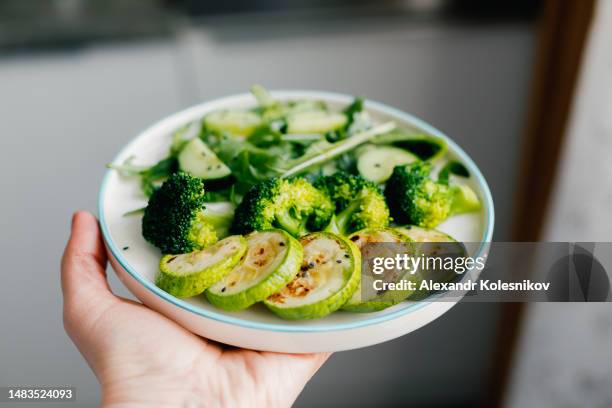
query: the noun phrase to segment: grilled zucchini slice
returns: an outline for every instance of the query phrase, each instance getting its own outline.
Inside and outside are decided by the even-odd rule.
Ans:
[[[156,280],[156,285],[160,288],[172,295],[180,298],[189,297],[201,294],[209,287],[231,271],[247,250],[247,242],[244,237],[236,235],[225,238],[202,250],[184,254],[162,256],[160,263],[160,271]]]
[[[388,271],[382,276],[377,276],[372,273],[364,273],[372,271],[363,271],[361,284],[352,296],[341,309],[352,312],[373,312],[382,310],[401,302],[408,298],[415,291],[411,290],[374,291],[373,284],[376,279],[380,279],[386,282],[397,282],[402,279],[414,279],[407,271]],[[408,237],[393,229],[365,229],[352,234],[348,238],[359,247],[363,258],[371,259],[375,257],[395,257],[398,250],[412,252],[413,248]],[[396,245],[368,247],[368,243],[388,243]],[[364,251],[376,251],[376,253],[368,253]]]
[[[231,271],[206,291],[206,296],[210,303],[222,309],[230,311],[242,310],[282,289],[285,285],[295,277],[299,270],[302,260],[302,246],[298,241],[286,232],[281,230],[268,230],[251,233],[246,237],[248,248],[244,257]]]
[[[447,234],[446,234],[435,229],[424,228],[412,225],[407,225],[400,227],[396,227],[395,230],[408,237],[412,240],[416,242],[455,242],[457,241]]]
[[[429,229],[411,225],[399,227],[395,227],[396,230],[414,240],[414,246],[417,253],[430,257],[440,256],[441,257],[463,257],[467,256],[467,250],[464,244],[457,241],[449,235],[435,229]],[[425,271],[418,271],[419,280],[426,279],[433,282],[449,282],[459,278],[461,276],[452,271],[441,269],[432,269]],[[432,294],[427,290],[416,290],[410,297],[411,300],[421,300]]]
[[[345,238],[329,232],[316,232],[300,238],[303,249],[303,259],[300,270],[296,277],[278,292],[267,298],[264,303],[272,312],[285,319],[313,319],[325,316],[339,309],[351,296],[358,286],[361,274],[361,258],[358,248],[351,242]]]

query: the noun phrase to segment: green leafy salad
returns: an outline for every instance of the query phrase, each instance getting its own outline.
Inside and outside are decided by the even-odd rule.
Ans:
[[[362,99],[358,98],[340,111],[330,109],[324,101],[304,100],[279,101],[260,86],[251,89],[258,104],[250,109],[227,109],[209,113],[199,120],[175,131],[167,157],[149,167],[135,167],[130,160],[109,166],[124,175],[138,177],[144,195],[149,199],[147,207],[132,213],[142,213],[142,236],[162,253],[156,285],[176,297],[205,296],[212,305],[228,311],[238,311],[260,302],[278,316],[288,319],[317,319],[340,309],[350,312],[374,312],[396,304],[417,295],[409,291],[380,292],[373,298],[361,300],[361,251],[367,242],[455,242],[453,238],[433,228],[452,215],[480,210],[480,199],[463,180],[471,176],[461,163],[445,160],[446,144],[442,139],[402,128],[391,122],[375,123],[366,110]]]

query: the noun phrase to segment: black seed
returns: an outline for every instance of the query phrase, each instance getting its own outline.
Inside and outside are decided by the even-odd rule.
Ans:
[[[308,268],[314,268],[316,264],[313,262],[311,262],[308,264]]]
[[[354,241],[352,242],[359,240],[360,238],[361,237],[357,235],[352,237],[351,236],[351,241]]]
[[[342,263],[342,260],[339,259],[335,261],[339,264]]]
[[[284,242],[280,242],[279,245],[280,246],[282,247],[286,245],[285,244]]]
[[[226,291],[226,287],[223,287],[221,290],[221,292],[225,292]]]
[[[129,246],[125,246],[121,249],[126,250],[130,249],[129,248]]]
[[[166,262],[169,263],[176,259],[178,257],[175,256],[173,257],[172,257]]]
[[[348,259],[351,257],[347,254],[344,254],[344,257]]]
[[[378,163],[376,163],[375,162],[374,167],[379,168],[382,166]]]
[[[221,165],[219,164],[215,167],[218,169],[222,168],[221,167]]]

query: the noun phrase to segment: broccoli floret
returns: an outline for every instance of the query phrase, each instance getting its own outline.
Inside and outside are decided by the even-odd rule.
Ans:
[[[355,231],[366,228],[383,228],[387,226],[390,220],[389,211],[383,195],[377,185],[361,177],[342,172],[337,172],[332,175],[319,178],[315,183],[316,187],[326,192],[335,204],[335,215],[327,229],[343,235],[347,235]]]
[[[444,182],[436,182],[429,177],[432,166],[430,162],[416,162],[410,164],[395,167],[392,174],[387,183],[385,190],[385,196],[393,217],[395,221],[401,224],[407,223],[429,228],[435,227],[451,215],[475,210],[480,208],[480,203],[475,193],[467,185],[451,186]]]
[[[276,227],[281,228],[295,236],[300,236],[312,231],[320,230],[328,224],[333,212],[333,204],[328,197],[303,178],[296,177],[288,179],[273,178],[254,185],[246,194],[236,209],[232,230],[233,232],[242,234]]]
[[[227,210],[208,210],[205,206],[205,192],[203,180],[184,173],[180,172],[172,175],[164,182],[160,188],[154,191],[144,212],[142,223],[142,234],[145,239],[160,249],[163,253],[170,254],[186,253],[203,248],[214,243],[219,239],[227,235],[233,212],[230,205]]]

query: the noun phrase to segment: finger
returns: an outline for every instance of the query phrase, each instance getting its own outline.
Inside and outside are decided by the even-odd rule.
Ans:
[[[81,211],[74,214],[72,221],[71,235],[63,256],[61,270],[62,288],[66,302],[80,302],[84,296],[91,297],[105,296],[111,294],[105,274],[106,262],[106,255],[97,220],[91,213]]]

